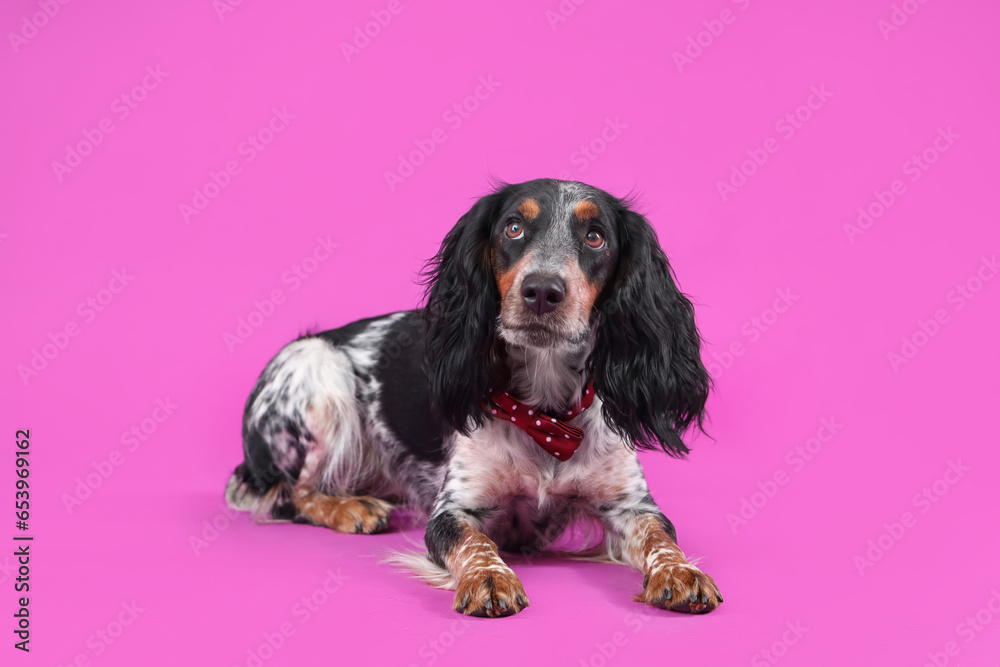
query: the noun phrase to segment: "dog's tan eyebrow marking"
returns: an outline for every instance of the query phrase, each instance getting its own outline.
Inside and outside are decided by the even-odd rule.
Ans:
[[[537,217],[540,211],[540,207],[537,201],[534,199],[529,198],[522,202],[518,208],[518,212],[528,220],[532,220]]]
[[[577,218],[581,220],[588,220],[597,218],[599,215],[599,211],[597,206],[594,202],[587,200],[581,200],[575,207],[574,212]]]

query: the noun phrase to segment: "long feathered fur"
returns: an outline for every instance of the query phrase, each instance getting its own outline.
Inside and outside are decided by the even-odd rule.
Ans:
[[[600,315],[595,347],[588,364],[594,378],[595,391],[604,401],[603,411],[612,428],[640,449],[661,449],[671,456],[682,457],[689,451],[680,437],[693,422],[701,429],[712,381],[700,357],[701,340],[695,324],[692,302],[678,290],[672,270],[657,240],[655,232],[644,217],[628,208],[627,203],[619,200],[617,214],[621,246],[618,270],[599,306]]]
[[[426,326],[424,368],[430,381],[433,402],[441,417],[459,432],[467,434],[471,428],[482,425],[487,417],[480,402],[490,386],[506,384],[508,373],[504,360],[503,348],[496,331],[496,322],[499,315],[499,293],[490,269],[490,234],[497,207],[505,195],[502,189],[480,199],[458,222],[446,236],[437,255],[425,266],[426,305],[423,311]]]

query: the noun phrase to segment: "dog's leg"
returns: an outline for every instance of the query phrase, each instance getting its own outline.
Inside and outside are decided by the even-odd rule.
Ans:
[[[615,507],[612,511],[605,512],[602,519],[608,530],[608,548],[611,555],[644,573],[643,592],[634,599],[665,609],[689,613],[707,613],[718,607],[723,598],[713,578],[688,561],[676,543],[674,527],[660,511],[645,507],[635,508]],[[652,499],[648,497],[648,504],[652,506]]]
[[[328,527],[338,532],[370,534],[384,530],[389,524],[392,505],[380,499],[368,496],[335,497],[325,495],[305,486],[299,486],[293,491],[292,502],[298,513],[295,520],[306,520],[311,523]]]
[[[387,528],[391,504],[365,494],[378,493],[383,488],[379,447],[363,438],[362,415],[357,400],[358,384],[348,353],[317,337],[308,337],[289,344],[267,365],[247,403],[244,418],[244,443],[246,458],[228,485],[226,496],[231,507],[253,510],[258,521],[287,520],[312,523],[347,533],[373,533]]]
[[[447,569],[457,584],[453,608],[467,615],[495,617],[511,615],[530,605],[523,586],[515,574],[499,556],[497,545],[472,524],[479,523],[475,518],[479,513],[471,510],[452,507],[437,509],[428,523],[425,538],[431,560]]]
[[[368,495],[354,495],[358,487],[333,490],[329,484],[323,486],[320,472],[324,460],[320,449],[312,449],[307,455],[298,479],[291,492],[291,501],[295,511],[293,521],[310,523],[328,527],[338,532],[368,534],[382,531],[388,527],[393,506],[384,500]],[[338,495],[327,495],[332,491]]]

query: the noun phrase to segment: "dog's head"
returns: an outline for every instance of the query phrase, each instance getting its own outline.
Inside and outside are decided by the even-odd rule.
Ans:
[[[436,407],[451,425],[463,432],[487,419],[480,402],[490,387],[504,387],[509,381],[505,346],[591,350],[586,363],[611,428],[640,448],[660,447],[674,456],[688,452],[680,436],[693,421],[701,427],[710,381],[700,357],[700,342],[690,301],[678,291],[666,258],[648,221],[630,209],[628,202],[581,183],[542,179],[515,185],[504,185],[478,201],[447,235],[436,257],[428,265],[427,331],[425,361]]]

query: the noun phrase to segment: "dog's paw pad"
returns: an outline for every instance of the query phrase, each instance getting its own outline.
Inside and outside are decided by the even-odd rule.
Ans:
[[[636,600],[662,608],[685,613],[700,614],[709,612],[717,608],[724,600],[713,578],[691,565],[685,563],[659,567],[645,576],[643,593],[636,597]]]
[[[499,617],[513,615],[530,605],[523,586],[513,571],[505,567],[490,567],[479,569],[466,575],[459,581],[455,596],[453,608],[467,615],[485,617]]]

